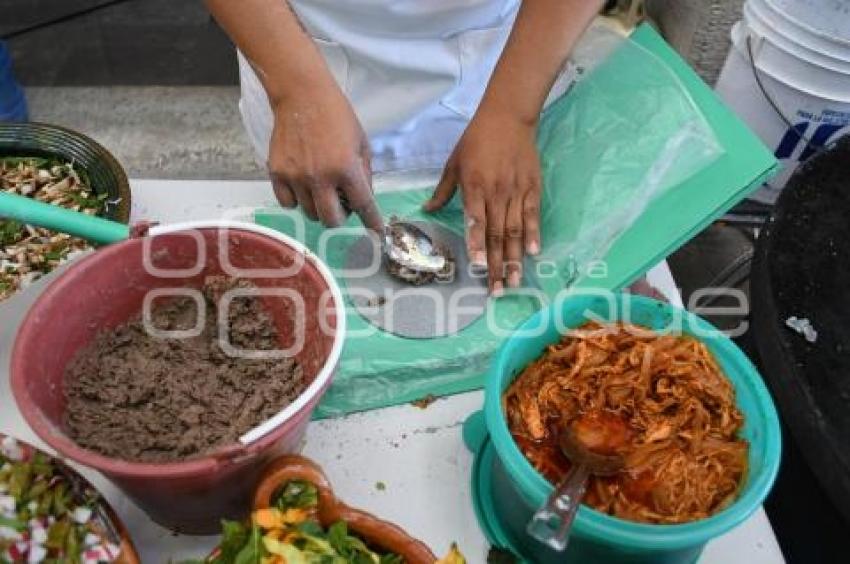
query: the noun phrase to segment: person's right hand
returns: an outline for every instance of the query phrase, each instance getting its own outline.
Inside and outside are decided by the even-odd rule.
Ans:
[[[372,193],[369,142],[348,101],[335,83],[317,88],[303,88],[273,104],[274,126],[270,143],[268,166],[276,197],[283,207],[292,208],[300,205],[305,215],[329,227],[340,226],[352,210],[358,214],[366,227],[379,233],[383,233],[383,221]]]

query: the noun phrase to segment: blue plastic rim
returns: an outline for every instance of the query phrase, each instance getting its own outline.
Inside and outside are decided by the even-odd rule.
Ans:
[[[574,523],[573,534],[616,548],[663,551],[698,546],[734,528],[760,507],[775,481],[781,457],[781,437],[778,417],[771,398],[758,372],[743,352],[728,338],[706,321],[684,310],[641,296],[596,293],[566,296],[531,317],[503,345],[492,362],[485,389],[485,422],[497,455],[520,494],[533,507],[540,507],[553,488],[525,458],[510,435],[502,409],[501,396],[509,384],[526,365],[540,355],[546,346],[557,341],[567,329],[577,327],[594,318],[606,321],[626,321],[664,333],[692,335],[705,343],[735,388],[737,403],[745,418],[742,436],[749,441],[748,474],[738,499],[728,508],[706,519],[679,525],[653,525],[622,520],[582,506]]]
[[[18,122],[27,120],[28,112],[23,90],[16,81],[12,72],[11,58],[4,43],[0,41],[0,122],[6,122],[13,121]]]

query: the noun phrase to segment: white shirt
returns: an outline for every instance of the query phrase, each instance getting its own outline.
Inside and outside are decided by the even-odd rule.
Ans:
[[[290,4],[321,51],[337,83],[349,99],[370,141],[373,171],[437,168],[444,164],[477,107],[511,30],[520,0],[291,0]],[[242,93],[240,108],[250,138],[261,161],[266,162],[274,118],[262,85],[241,52],[239,58]],[[549,99],[565,91],[567,81],[559,79]]]

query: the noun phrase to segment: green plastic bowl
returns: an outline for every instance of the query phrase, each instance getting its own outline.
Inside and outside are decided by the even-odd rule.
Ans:
[[[648,298],[626,294],[568,296],[531,317],[505,342],[492,363],[486,384],[484,418],[489,439],[479,441],[479,456],[490,448],[494,453],[491,466],[478,471],[473,490],[478,492],[477,507],[484,529],[530,562],[683,563],[695,561],[708,541],[734,528],[759,508],[773,485],[781,459],[781,436],[777,414],[771,398],[757,370],[737,346],[709,323],[681,309]],[[657,525],[632,522],[609,516],[585,506],[579,510],[567,550],[559,554],[526,535],[525,528],[534,511],[544,503],[553,488],[525,458],[510,435],[501,404],[502,394],[519,372],[568,329],[580,326],[593,317],[608,321],[626,321],[662,332],[695,336],[707,345],[734,386],[738,405],[745,417],[742,436],[749,441],[749,471],[738,499],[728,508],[706,519],[679,525]],[[481,491],[482,476],[490,491]],[[489,457],[478,456],[478,464]]]

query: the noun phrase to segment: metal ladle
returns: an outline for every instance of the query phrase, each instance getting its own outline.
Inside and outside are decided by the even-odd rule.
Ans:
[[[383,244],[383,252],[388,260],[412,271],[427,273],[438,273],[445,268],[447,260],[445,255],[433,242],[430,236],[413,223],[400,220],[392,220],[385,230]]]
[[[573,423],[564,429],[559,438],[559,447],[571,463],[570,471],[560,484],[556,487],[545,503],[533,516],[527,527],[527,532],[534,538],[559,552],[564,551],[568,543],[570,531],[585,492],[590,475],[607,476],[615,475],[625,467],[625,461],[622,455],[609,453],[602,454],[582,439],[582,433],[577,432],[577,426]]]
[[[100,244],[109,244],[129,238],[129,226],[117,222],[52,205],[25,197],[0,191],[0,218],[12,219],[28,224],[67,233]],[[389,260],[415,272],[438,273],[445,267],[447,259],[443,252],[435,246],[430,236],[417,226],[405,221],[393,220],[385,229],[381,244],[383,252]]]

